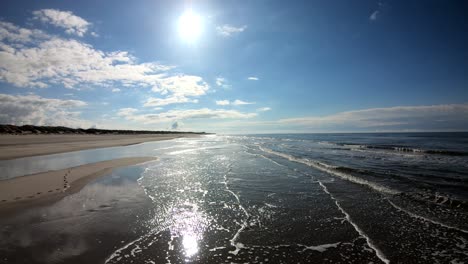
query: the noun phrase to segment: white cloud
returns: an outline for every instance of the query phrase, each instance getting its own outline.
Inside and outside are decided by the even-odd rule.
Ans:
[[[369,16],[369,20],[373,21],[377,20],[380,14],[380,12],[381,11],[377,10],[375,11]]]
[[[49,99],[35,95],[12,95],[0,94],[0,124],[9,124],[22,125],[26,124],[39,125],[66,126],[71,127],[90,127],[91,123],[79,118],[80,112],[75,110],[87,105],[85,102],[77,100]]]
[[[219,35],[226,37],[229,37],[235,34],[241,33],[242,32],[247,29],[247,27],[246,25],[238,27],[227,24],[225,24],[221,26],[217,26],[216,29]]]
[[[378,128],[399,129],[415,129],[424,130],[451,129],[468,128],[465,124],[468,119],[468,104],[451,104],[449,105],[411,106],[400,106],[385,108],[378,108],[350,111],[319,117],[310,117],[282,119],[277,122],[281,124],[295,125],[312,128],[333,128],[343,130],[353,130]]]
[[[164,78],[161,78],[156,81],[156,85],[152,89],[153,91],[160,93],[164,95],[170,93],[172,93],[174,97],[195,96],[200,96],[206,94],[209,88],[209,86],[200,76],[182,75]]]
[[[80,17],[75,15],[69,11],[62,11],[54,9],[42,9],[33,12],[34,18],[43,22],[51,24],[57,27],[63,28],[67,34],[73,34],[82,37],[87,31],[92,24]]]
[[[220,100],[216,101],[216,104],[219,105],[232,105],[236,106],[243,105],[256,104],[253,102],[248,102],[240,100],[236,99],[238,100],[231,101],[227,100]]]
[[[122,90],[118,88],[114,88],[113,87],[112,92],[117,93],[115,92],[119,92]]]
[[[261,107],[263,108],[258,108],[257,111],[262,112],[270,111],[272,109],[269,107]]]
[[[7,42],[11,44],[26,43],[30,42],[34,40],[39,39],[49,38],[49,36],[40,30],[34,29],[28,29],[19,27],[13,24],[8,22],[0,21],[0,42],[2,46],[3,44],[2,50],[6,49],[11,52],[14,48],[9,46],[4,42]],[[23,46],[21,45],[14,45],[17,46]]]
[[[247,78],[248,80],[257,81],[259,80],[259,78],[254,76],[249,77]]]
[[[216,83],[218,86],[222,86],[225,82],[226,81],[225,78],[221,77],[217,77],[216,79]]]
[[[217,86],[221,87],[225,89],[227,89],[231,88],[231,85],[229,85],[226,79],[222,77],[217,77],[215,81]]]
[[[169,122],[176,120],[201,119],[238,119],[251,118],[256,116],[256,113],[243,113],[238,111],[232,110],[227,110],[219,109],[215,110],[206,108],[199,109],[179,110],[172,110],[165,112],[161,113],[143,114],[137,114],[136,109],[130,108],[132,109],[121,109],[118,114],[118,115],[123,117],[127,120],[133,121],[145,124],[151,124]]]
[[[217,102],[216,100],[216,105],[229,105],[230,103],[230,101],[228,100],[218,100]]]
[[[169,96],[171,97],[163,98],[165,99],[149,97],[143,106],[147,107],[162,106],[173,104],[188,103],[198,103],[198,99],[190,99],[186,97],[182,96]]]
[[[137,111],[138,113],[138,109],[134,108],[123,108],[119,109],[119,110],[117,114],[118,116],[122,116],[123,117],[135,114]]]
[[[9,46],[11,50],[0,47],[0,80],[13,84],[19,87],[46,87],[50,84],[61,84],[68,88],[72,88],[85,83],[96,85],[109,85],[115,82],[130,85],[143,85],[147,86],[154,85],[163,76],[163,71],[167,71],[170,67],[153,63],[136,64],[133,58],[126,52],[103,52],[95,49],[91,46],[77,41],[51,37],[45,41],[40,42],[29,47],[16,48]]]
[[[21,28],[9,23],[0,23],[0,81],[7,82],[19,87],[38,87],[42,88],[52,85],[62,85],[67,88],[79,88],[83,86],[128,86],[152,87],[152,91],[179,98],[205,95],[209,88],[208,84],[198,76],[180,74],[171,76],[169,72],[175,67],[152,62],[148,63],[137,63],[135,58],[125,51],[105,52],[94,48],[90,45],[73,39],[65,39],[48,35],[42,32]]]
[[[240,100],[236,99],[238,100],[236,100],[231,103],[233,105],[237,105],[235,106],[239,105],[243,105],[256,104],[253,102],[248,102]]]

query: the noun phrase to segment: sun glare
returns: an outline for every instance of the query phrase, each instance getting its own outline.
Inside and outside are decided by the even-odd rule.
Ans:
[[[190,8],[189,10],[185,11],[180,17],[178,23],[178,29],[180,37],[185,41],[192,43],[196,41],[198,39],[202,32],[202,20],[200,16],[192,11]]]

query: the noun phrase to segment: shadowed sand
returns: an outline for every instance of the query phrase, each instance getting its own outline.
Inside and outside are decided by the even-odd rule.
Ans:
[[[16,209],[25,205],[32,205],[32,201],[36,202],[52,201],[78,191],[92,180],[98,177],[109,173],[115,168],[139,164],[157,159],[156,157],[133,157],[131,158],[123,158],[83,165],[66,169],[51,171],[18,177],[11,179],[0,181],[0,209]]]
[[[183,137],[194,137],[194,134],[164,134],[160,135],[150,134],[145,134],[141,135],[0,135],[0,160],[5,160],[33,156],[61,153],[88,149],[130,145],[151,141],[165,140]]]

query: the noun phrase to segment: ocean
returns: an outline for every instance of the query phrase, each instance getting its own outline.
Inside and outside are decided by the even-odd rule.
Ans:
[[[226,135],[210,135],[197,138],[186,138],[128,146],[27,158],[0,162],[3,179],[53,169],[59,169],[107,159],[132,156],[158,156],[159,160],[134,167],[118,169],[55,203],[32,208],[12,216],[0,217],[0,262],[11,263],[463,263],[468,261],[468,133],[375,133],[371,134],[290,134],[230,136]]]

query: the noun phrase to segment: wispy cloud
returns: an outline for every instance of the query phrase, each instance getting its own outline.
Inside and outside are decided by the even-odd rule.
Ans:
[[[230,89],[231,87],[231,85],[229,85],[227,80],[223,77],[220,76],[215,79],[215,81],[217,86],[225,89]]]
[[[165,77],[161,77],[156,81],[156,85],[152,87],[152,91],[160,93],[163,95],[170,93],[175,97],[194,96],[200,96],[206,94],[210,86],[199,76],[187,75],[176,75],[178,76]]]
[[[468,131],[468,104],[448,104],[446,105],[408,106],[399,106],[384,108],[375,108],[341,112],[335,114],[320,116],[311,116],[295,118],[290,118],[268,121],[228,120],[217,122],[214,128],[218,131],[227,132],[235,131],[245,133],[277,133],[304,132],[308,133],[319,132],[387,132],[430,131]]]
[[[228,100],[218,100],[217,102],[216,100],[216,105],[230,105],[230,101]]]
[[[112,92],[116,93],[121,91],[122,90],[118,88],[114,88],[113,87]]]
[[[132,115],[137,112],[138,112],[138,109],[134,108],[123,108],[119,109],[119,110],[117,114],[119,116],[123,116],[123,117],[127,116]]]
[[[52,99],[41,97],[37,95],[14,95],[0,94],[0,124],[12,124],[21,125],[25,124],[42,125],[57,125],[73,127],[90,127],[91,123],[80,118],[81,112],[77,111],[88,104],[79,100]]]
[[[247,78],[248,80],[257,81],[259,80],[259,78],[254,76],[249,77]]]
[[[255,117],[258,114],[254,113],[245,113],[233,110],[216,109],[216,110],[205,108],[198,109],[178,110],[171,110],[166,112],[160,113],[142,114],[138,114],[136,109],[132,108],[125,108],[118,111],[118,116],[124,117],[126,120],[138,122],[144,124],[152,124],[164,122],[172,122],[178,120],[203,119],[242,119]]]
[[[383,129],[421,129],[419,130],[430,129],[434,130],[441,129],[467,129],[466,120],[468,120],[468,104],[450,104],[448,105],[414,106],[400,106],[385,108],[377,108],[342,112],[331,115],[319,117],[315,116],[311,117],[280,119],[277,123],[314,128],[330,128],[351,130],[370,129],[376,128]]]
[[[245,105],[256,104],[253,102],[248,102],[240,100],[236,100],[234,101],[230,104],[235,105]]]
[[[225,25],[217,26],[216,29],[219,35],[226,37],[229,37],[235,34],[241,33],[247,29],[247,27],[246,25],[240,26],[238,27],[227,24],[223,24]]]
[[[91,25],[91,23],[80,17],[75,15],[69,11],[62,11],[54,9],[42,9],[33,12],[34,18],[43,22],[51,24],[57,27],[63,28],[67,34],[73,34],[82,37],[88,30]]]
[[[380,12],[381,11],[377,10],[375,11],[369,16],[369,20],[374,21],[378,19]]]
[[[372,22],[377,20],[381,17],[382,13],[388,6],[387,4],[382,2],[378,2],[378,7],[370,14],[369,19]]]
[[[263,108],[258,108],[257,111],[262,112],[264,112],[272,110],[270,107],[261,107]]]
[[[217,77],[216,80],[216,85],[218,86],[222,86],[225,82],[226,80],[222,77]]]
[[[163,98],[155,98],[151,97],[147,99],[143,106],[147,107],[162,106],[173,104],[188,103],[198,103],[198,99],[190,99],[186,97],[182,96],[169,96],[171,97]]]
[[[37,29],[33,29],[23,28],[13,24],[9,22],[0,21],[0,39],[2,47],[1,48],[7,52],[11,52],[15,50],[15,47],[23,47],[25,43],[29,43],[33,41],[39,41],[44,39],[48,39],[51,37],[42,31]],[[6,44],[9,43],[9,45]]]
[[[253,102],[248,102],[240,100],[237,99],[237,100],[232,101],[232,102],[228,100],[222,100],[216,101],[216,104],[219,105],[234,105],[236,106],[243,105],[256,104]]]

